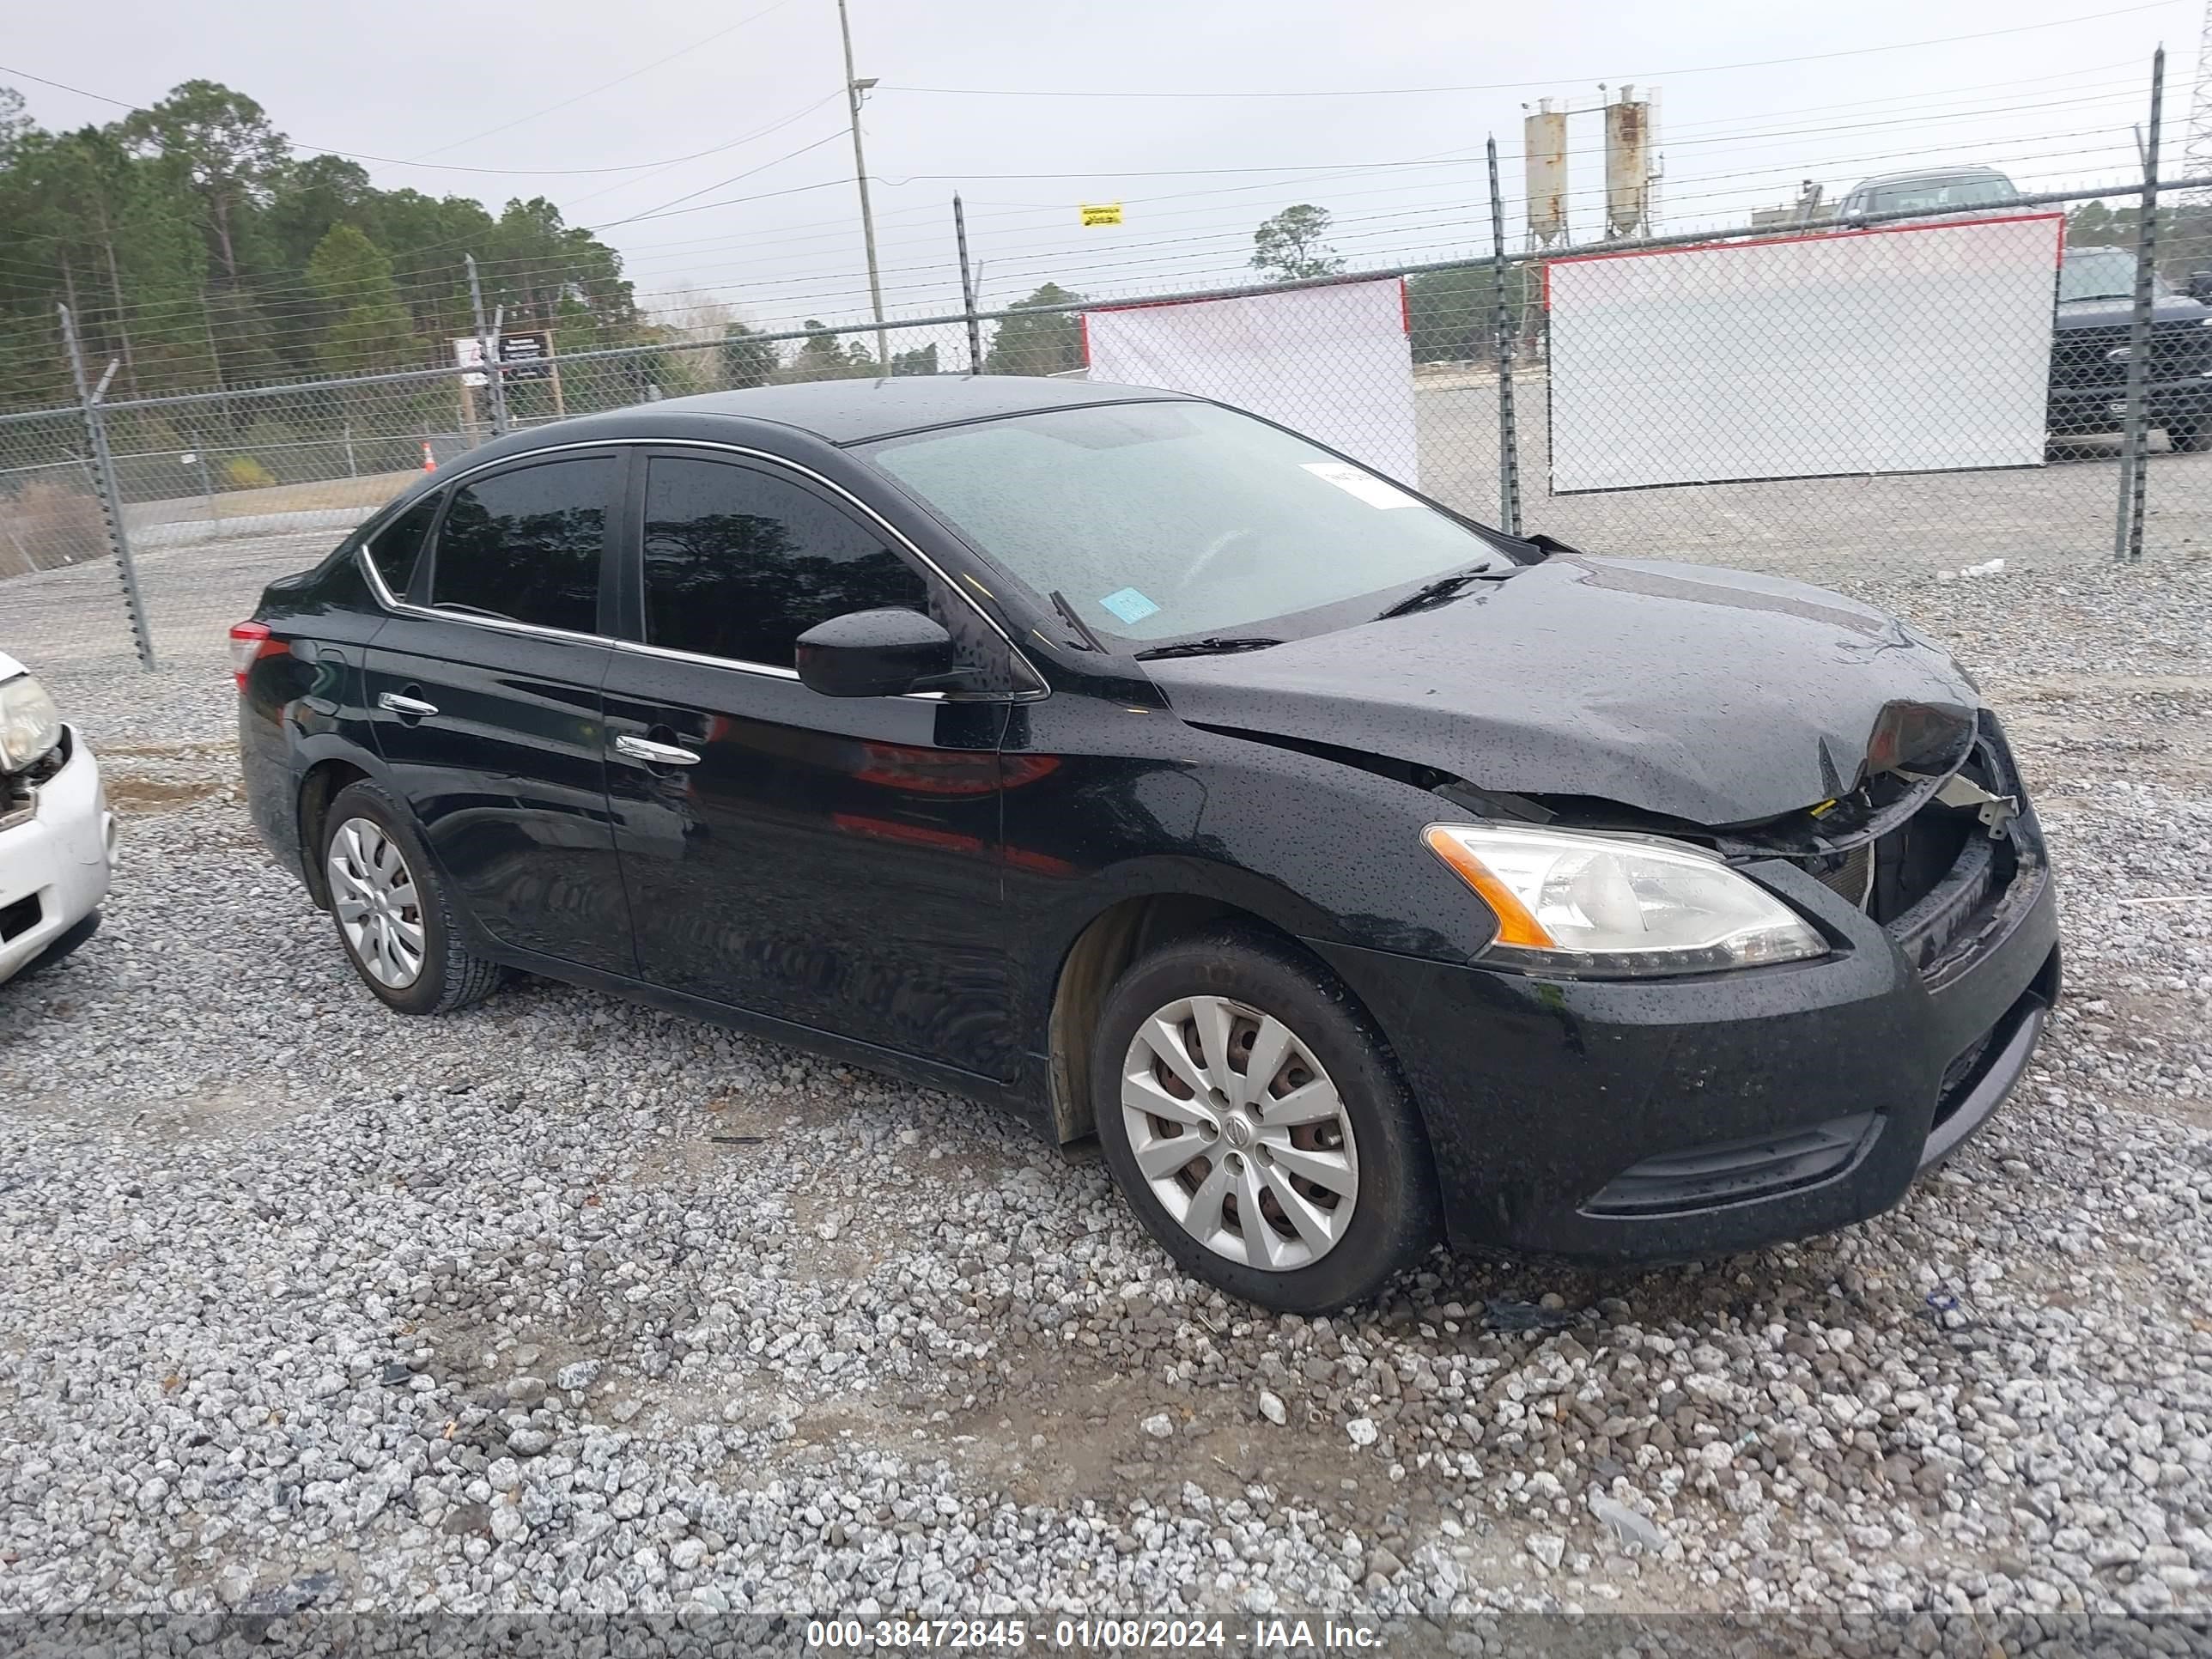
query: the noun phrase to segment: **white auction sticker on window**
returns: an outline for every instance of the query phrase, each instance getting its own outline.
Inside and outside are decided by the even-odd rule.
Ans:
[[[1386,510],[1417,505],[1416,499],[1382,479],[1345,462],[1318,462],[1304,464],[1302,469],[1336,486],[1372,507]]]

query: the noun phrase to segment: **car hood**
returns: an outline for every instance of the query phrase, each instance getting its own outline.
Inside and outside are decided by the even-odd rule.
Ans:
[[[2124,325],[2132,321],[2132,301],[2127,298],[2100,297],[2061,301],[2055,310],[2054,326],[2060,332]],[[2194,300],[2181,295],[2165,295],[2154,299],[2151,313],[2154,325],[2168,325],[2212,319],[2212,309]]]
[[[1382,757],[1437,769],[1492,792],[1592,797],[1716,828],[1765,821],[1848,793],[1867,775],[1942,754],[1957,758],[1980,698],[1951,659],[1883,611],[1805,585],[1729,569],[1559,554],[1504,581],[1477,583],[1436,608],[1240,654],[1158,660],[1145,665],[1179,716],[1195,724]]]

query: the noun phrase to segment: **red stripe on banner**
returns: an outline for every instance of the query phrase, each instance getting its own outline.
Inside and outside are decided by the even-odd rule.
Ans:
[[[1921,232],[1977,225],[2049,221],[2063,229],[2063,214],[2037,214],[2008,215],[2000,217],[1868,228],[1861,229],[1738,240],[1723,240],[1668,248],[1633,249],[1559,257],[1552,264],[1582,263],[1629,258],[1641,258],[1802,242]],[[1548,305],[1549,269],[1547,265],[1546,294]]]
[[[1402,331],[1409,337],[1411,330],[1410,312],[1410,301],[1407,279],[1401,276],[1399,280]]]

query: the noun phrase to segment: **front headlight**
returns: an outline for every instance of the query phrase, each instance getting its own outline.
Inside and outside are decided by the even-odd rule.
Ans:
[[[1560,977],[1629,977],[1693,973],[1792,961],[1826,954],[1825,940],[1791,909],[1708,852],[1683,844],[1643,836],[1534,828],[1437,824],[1425,831],[1425,844],[1496,913],[1500,930],[1485,957]]]
[[[0,772],[21,770],[50,751],[61,739],[63,723],[59,709],[40,683],[27,674],[0,684]]]

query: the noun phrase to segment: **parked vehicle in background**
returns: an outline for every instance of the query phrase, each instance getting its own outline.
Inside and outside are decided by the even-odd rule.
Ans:
[[[98,907],[107,890],[115,830],[94,756],[40,682],[11,657],[0,653],[0,982],[39,963],[58,959],[90,938],[98,927]]]
[[[2135,251],[2115,246],[2077,246],[2065,250],[2059,274],[2049,396],[2049,428],[2055,437],[2118,431],[2125,421],[2136,262]],[[2162,276],[2154,276],[2145,389],[2148,423],[2165,429],[2172,449],[2193,453],[2212,448],[2212,306],[2173,290]]]
[[[1932,217],[1952,218],[2018,205],[2021,194],[2006,174],[1984,166],[1897,173],[1867,179],[1856,185],[1837,204],[1836,216],[1850,223],[1878,214],[1924,214]],[[1910,220],[1891,220],[1885,222],[1906,222]]]
[[[2026,1066],[2058,986],[2057,923],[2044,843],[1995,715],[1948,656],[1874,608],[1789,581],[1686,565],[1597,557],[1481,526],[1282,428],[1208,401],[1139,388],[1037,378],[916,378],[788,386],[665,402],[514,434],[423,481],[233,630],[246,789],[258,830],[324,908],[367,989],[399,1013],[443,1014],[481,999],[522,967],[1031,1112],[1063,1143],[1095,1133],[1124,1196],[1183,1269],[1273,1309],[1319,1312],[1369,1295],[1437,1240],[1600,1259],[1707,1258],[1844,1224],[1886,1208],[1995,1112]]]

